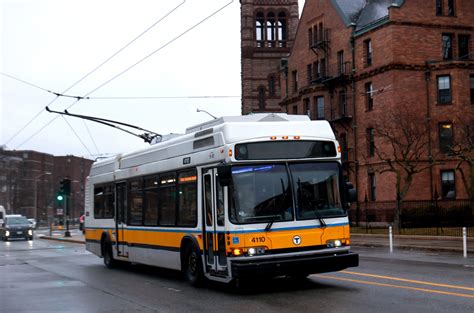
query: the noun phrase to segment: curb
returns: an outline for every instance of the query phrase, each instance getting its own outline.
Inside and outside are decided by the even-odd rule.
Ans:
[[[41,239],[56,241],[68,242],[72,243],[85,244],[85,242],[84,240],[71,238],[59,237],[43,236],[38,238]]]

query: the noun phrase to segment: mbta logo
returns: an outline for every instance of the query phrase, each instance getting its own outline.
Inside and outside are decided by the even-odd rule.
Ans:
[[[295,236],[294,236],[292,240],[293,240],[294,245],[300,245],[301,243],[301,237],[297,235]]]

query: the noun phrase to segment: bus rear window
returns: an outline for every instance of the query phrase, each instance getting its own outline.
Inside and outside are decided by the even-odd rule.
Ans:
[[[274,141],[250,143],[241,144],[237,144],[235,148],[235,156],[237,160],[254,160],[277,159],[292,159],[317,158],[336,157],[337,154],[334,142],[328,141],[305,141]]]

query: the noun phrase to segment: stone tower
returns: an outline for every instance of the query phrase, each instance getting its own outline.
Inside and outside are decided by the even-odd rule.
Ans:
[[[280,77],[286,73],[280,71],[282,60],[288,56],[292,48],[298,24],[298,0],[241,0],[241,61],[242,105],[242,114],[261,112],[280,112],[281,108],[279,104],[283,88]]]

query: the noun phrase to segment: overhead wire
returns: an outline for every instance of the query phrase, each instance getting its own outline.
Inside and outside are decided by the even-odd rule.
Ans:
[[[213,12],[183,32],[167,42],[149,54],[127,68],[106,81],[94,89],[82,96],[82,99],[86,97],[105,86],[122,75],[163,49],[183,36],[203,23],[223,10],[235,1],[231,0],[226,4]],[[30,140],[34,137],[53,122],[59,116],[56,116],[36,132],[34,133],[19,145],[15,148],[17,148],[21,146]],[[69,105],[66,110],[71,108],[73,106],[81,100],[77,100]]]
[[[63,116],[62,116],[64,120],[68,125],[77,138],[81,143],[86,150],[88,151],[89,155],[92,155],[91,151],[88,148],[77,133],[76,132],[72,126],[67,119]]]
[[[173,13],[187,1],[183,0],[182,2],[173,8],[166,14],[160,18],[150,26],[114,53],[108,58],[86,74],[74,83],[59,94],[55,93],[56,97],[45,106],[49,106],[52,104],[58,99],[60,95],[62,96],[68,91],[77,85],[88,77],[112,59],[154,27],[164,20],[165,18],[169,16]],[[9,143],[25,129],[44,112],[43,107],[39,112],[8,140],[5,144]],[[50,92],[52,91],[47,90],[21,80],[19,80],[25,83],[44,90]],[[17,148],[19,147],[32,138],[30,136],[27,140],[20,144]],[[52,119],[46,126],[50,124],[50,123],[56,119]],[[46,127],[43,127],[39,130],[41,131]],[[37,133],[32,136],[34,137]],[[10,76],[9,74],[5,76]],[[13,78],[13,76],[10,77]]]

